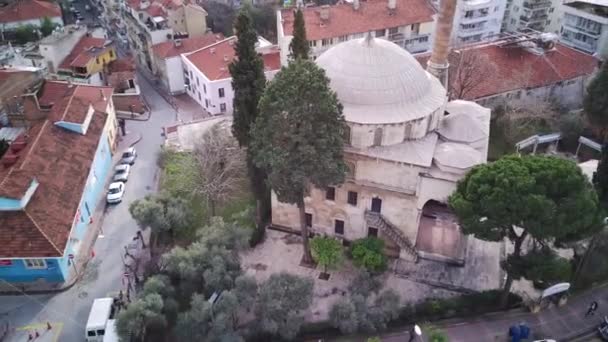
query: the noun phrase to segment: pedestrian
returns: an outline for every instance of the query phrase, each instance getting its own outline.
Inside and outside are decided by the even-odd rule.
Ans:
[[[409,333],[410,337],[408,342],[414,342],[416,337],[421,335],[421,330],[420,328],[416,323],[412,328]]]
[[[589,316],[590,315],[594,315],[599,305],[598,305],[597,301],[593,301],[590,305],[586,314],[585,313],[585,317]]]

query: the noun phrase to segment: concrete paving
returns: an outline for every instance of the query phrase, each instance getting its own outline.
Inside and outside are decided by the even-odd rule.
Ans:
[[[138,228],[128,211],[129,204],[133,201],[155,191],[158,175],[156,160],[162,141],[161,127],[173,123],[175,119],[175,112],[161,96],[156,95],[144,78],[140,77],[140,85],[150,102],[152,112],[150,120],[141,122],[137,121],[127,121],[126,128],[129,132],[141,134],[143,138],[136,146],[138,153],[138,158],[132,169],[132,173],[127,184],[125,197],[122,203],[108,208],[102,226],[102,231],[94,246],[95,256],[89,264],[81,281],[65,292],[47,295],[0,296],[0,317],[10,321],[11,333],[7,341],[28,341],[28,335],[36,330],[41,336],[34,341],[83,341],[85,336],[85,324],[94,298],[112,295],[126,286],[123,282],[123,266],[121,258],[124,253],[124,247],[130,243]],[[46,331],[46,322],[51,323],[52,329]]]

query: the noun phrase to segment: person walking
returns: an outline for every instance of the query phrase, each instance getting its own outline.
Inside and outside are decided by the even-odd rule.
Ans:
[[[590,315],[594,315],[599,305],[598,305],[597,301],[593,301],[590,305],[586,314],[585,313],[585,317],[589,316]]]
[[[420,328],[416,323],[412,328],[409,333],[410,337],[408,342],[414,342],[416,337],[421,335],[422,333]]]

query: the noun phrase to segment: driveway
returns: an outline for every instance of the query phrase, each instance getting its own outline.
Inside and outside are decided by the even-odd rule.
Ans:
[[[141,134],[143,138],[136,146],[138,153],[138,158],[132,169],[132,173],[126,186],[126,193],[122,203],[107,208],[102,225],[102,231],[94,246],[95,256],[90,263],[82,280],[67,291],[52,295],[38,295],[6,296],[0,297],[0,320],[9,319],[13,332],[8,341],[23,342],[28,341],[28,334],[35,330],[45,333],[34,341],[63,341],[68,342],[84,340],[86,320],[94,298],[112,295],[125,288],[122,282],[123,266],[121,258],[124,253],[124,246],[131,242],[138,228],[128,211],[129,203],[154,191],[157,178],[156,158],[162,142],[161,127],[174,122],[175,112],[151,87],[144,79],[140,77],[140,86],[150,103],[152,111],[150,121],[127,121],[126,128],[128,132]],[[47,331],[46,322],[51,322],[52,329]]]

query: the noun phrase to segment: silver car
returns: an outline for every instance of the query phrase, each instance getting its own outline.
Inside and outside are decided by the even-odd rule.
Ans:
[[[121,164],[117,166],[116,165],[115,169],[115,173],[113,177],[113,181],[116,182],[118,181],[127,182],[130,172],[130,165],[128,164]]]
[[[137,153],[135,148],[134,147],[130,147],[125,151],[123,153],[120,162],[120,164],[126,164],[133,165],[137,157]]]

